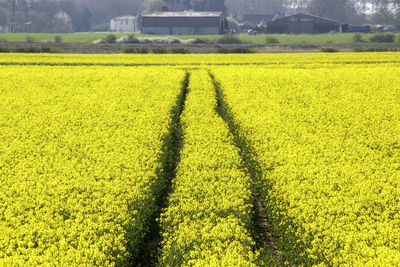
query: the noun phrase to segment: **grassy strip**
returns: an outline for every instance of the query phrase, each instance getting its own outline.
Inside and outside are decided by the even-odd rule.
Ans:
[[[162,214],[160,221],[163,235],[162,249],[159,262],[161,266],[189,266],[193,265],[206,266],[253,266],[256,256],[253,251],[254,242],[250,235],[252,206],[250,186],[250,179],[241,168],[241,160],[236,147],[232,145],[232,138],[227,127],[216,111],[216,102],[213,87],[207,72],[203,71],[194,71],[191,76],[187,101],[182,117],[183,147],[181,151],[181,159],[173,185],[173,192],[170,196],[168,209]]]
[[[297,35],[291,34],[274,34],[251,36],[242,33],[236,36],[243,42],[255,44],[265,44],[267,36],[271,38],[276,38],[280,44],[309,43],[352,43],[354,34],[350,33],[338,33],[336,34],[301,34]],[[103,39],[111,33],[61,33],[63,34],[55,33],[0,33],[0,40],[4,40],[10,42],[27,42],[27,37],[31,37],[34,42],[53,42],[56,36],[60,36],[65,43],[90,43],[96,40]],[[183,36],[172,36],[184,40],[198,38],[210,43],[222,37],[221,35],[187,35]],[[135,36],[140,37],[167,37],[165,36],[140,34],[136,33]],[[367,40],[374,34],[361,34],[361,39]],[[114,35],[118,38],[124,35],[123,33],[115,33]],[[396,35],[398,39],[399,34]]]
[[[55,37],[60,36],[63,42],[70,43],[90,43],[96,40],[104,38],[111,33],[0,33],[0,40],[5,40],[11,42],[26,42],[28,37],[31,37],[33,42],[54,42]],[[124,35],[120,33],[116,33],[115,36],[118,38]]]

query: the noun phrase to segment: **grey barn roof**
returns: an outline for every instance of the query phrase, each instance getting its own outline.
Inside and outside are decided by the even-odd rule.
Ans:
[[[303,13],[293,15],[277,19],[266,23],[267,28],[266,29],[267,33],[276,33],[299,34],[304,33],[309,34],[326,33],[332,31],[338,31],[340,23],[333,20]]]
[[[340,22],[336,21],[330,19],[317,16],[303,13],[299,13],[297,14],[296,14],[284,17],[281,17],[277,19],[273,20],[269,22],[268,23],[268,24],[272,24],[283,21],[287,20],[288,18],[295,17],[307,17],[320,20],[321,21],[325,21],[331,23],[338,23]]]
[[[188,12],[158,12],[150,14],[142,15],[142,27],[219,27],[222,20],[222,12],[196,12],[190,11]]]
[[[142,17],[152,17],[169,18],[167,17],[176,18],[182,18],[186,17],[195,18],[203,18],[216,17],[220,17],[222,16],[222,12],[201,12],[189,11],[185,11],[183,12],[158,12],[146,14],[143,14]]]

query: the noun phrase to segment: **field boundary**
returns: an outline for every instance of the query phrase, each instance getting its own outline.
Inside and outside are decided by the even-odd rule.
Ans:
[[[135,44],[107,43],[103,44],[83,43],[74,43],[68,42],[60,43],[38,42],[2,42],[0,37],[0,54],[5,53],[49,53],[72,54],[146,54],[150,53],[155,54],[193,54],[238,53],[293,53],[330,52],[396,52],[400,51],[400,42],[388,43],[353,43],[349,42],[343,43],[337,42],[307,43],[309,42],[283,43],[252,43],[222,44],[215,45],[210,43],[204,44],[145,44],[147,43]],[[331,51],[326,51],[326,48],[331,48]]]
[[[58,67],[56,66],[65,67],[88,67],[92,66],[107,67],[154,67],[161,66],[180,67],[184,67],[185,71],[189,67],[195,67],[195,69],[199,69],[199,63],[99,63],[93,62],[95,63],[84,62],[80,63],[60,62],[47,62],[43,63],[39,62],[0,62],[0,66],[47,66]],[[338,65],[362,65],[385,64],[400,64],[400,60],[389,60],[387,61],[342,61],[322,62],[318,61],[310,62],[265,62],[241,63],[237,62],[231,63],[227,62],[217,63],[201,63],[202,66],[256,66],[277,67],[275,68],[284,67],[290,67],[297,68],[295,67],[308,68],[315,68],[315,65],[333,66]]]

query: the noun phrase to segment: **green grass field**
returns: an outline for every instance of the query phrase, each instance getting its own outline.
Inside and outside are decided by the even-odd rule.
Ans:
[[[63,42],[74,43],[89,43],[94,41],[105,37],[108,33],[0,33],[0,40],[2,39],[11,42],[26,42],[28,36],[33,37],[36,42],[52,42],[55,36],[62,36]],[[119,37],[124,35],[119,33],[115,35]]]
[[[63,42],[70,43],[89,43],[102,38],[111,33],[64,33],[60,34],[54,33],[0,33],[0,40],[12,42],[26,42],[28,36],[33,37],[35,42],[52,42],[55,36],[62,36]],[[277,38],[279,42],[284,44],[295,43],[328,43],[332,42],[337,43],[351,43],[353,34],[343,34],[339,33],[337,34],[318,34],[314,35],[306,34],[297,35],[279,34],[269,35]],[[243,42],[257,44],[261,44],[265,43],[266,35],[250,36],[246,34],[237,35]],[[222,37],[218,35],[196,35],[194,36],[176,36],[177,38],[184,39],[200,38],[212,41],[217,38]],[[151,37],[155,37],[155,35],[136,34],[136,36],[141,37],[147,36]],[[368,41],[368,37],[372,34],[363,34],[363,39]],[[120,33],[116,33],[117,38],[118,38],[125,34]]]

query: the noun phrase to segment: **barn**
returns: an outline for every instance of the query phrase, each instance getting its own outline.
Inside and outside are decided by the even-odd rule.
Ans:
[[[223,16],[222,12],[202,12],[187,11],[183,12],[159,12],[148,14],[142,14],[142,33],[146,34],[169,35],[218,35],[224,33],[226,25],[225,19]]]
[[[123,17],[119,17],[111,19],[110,24],[110,31],[113,32],[135,32],[137,31],[136,18],[135,16],[121,16]]]
[[[331,31],[340,31],[340,24],[339,22],[317,16],[300,13],[293,15],[284,17],[271,21],[266,24],[266,32],[269,33],[294,34],[310,34],[327,33]]]

